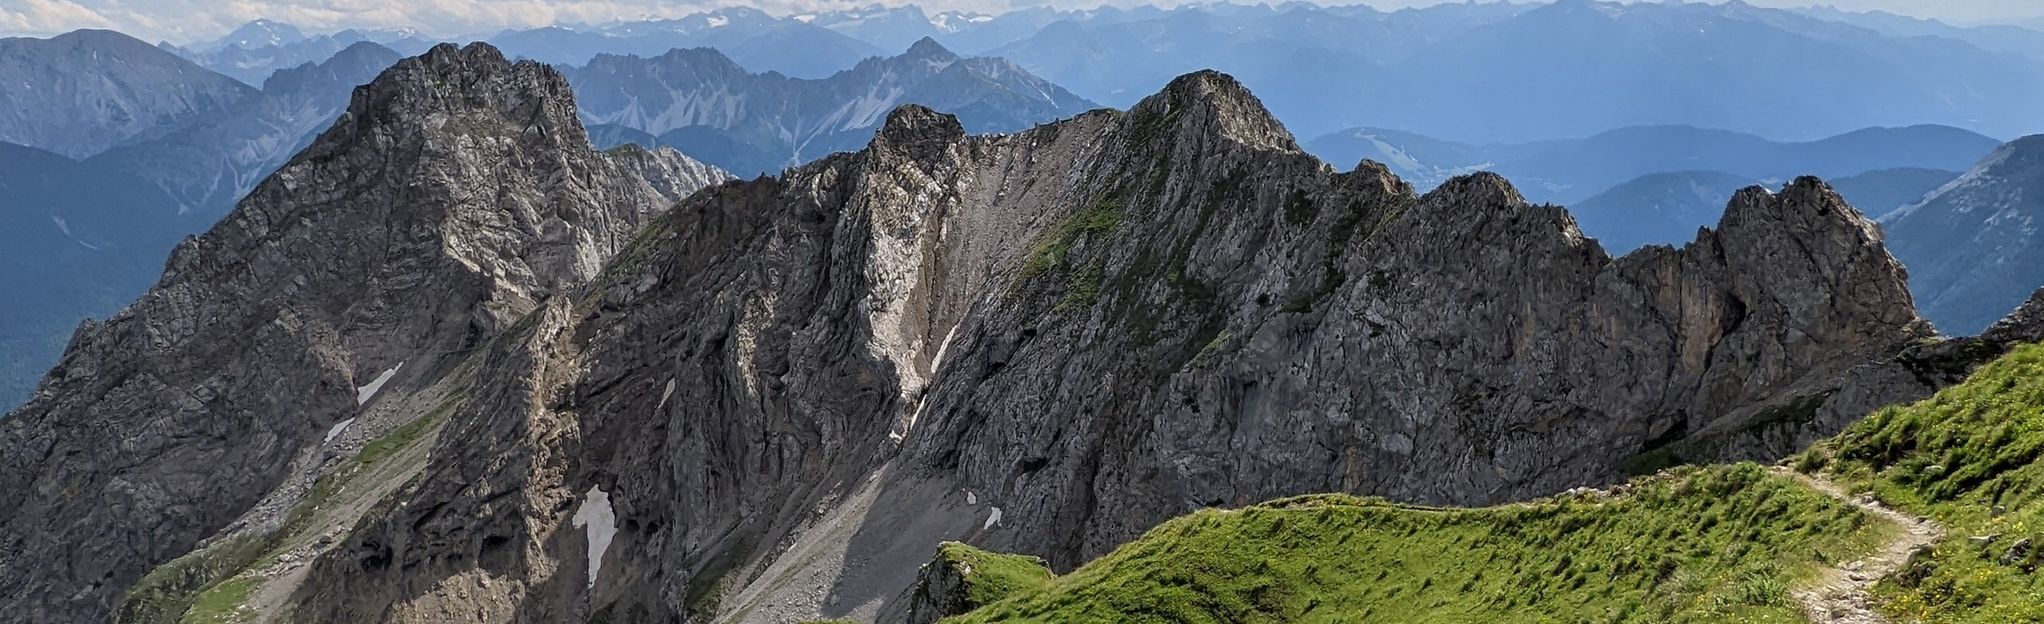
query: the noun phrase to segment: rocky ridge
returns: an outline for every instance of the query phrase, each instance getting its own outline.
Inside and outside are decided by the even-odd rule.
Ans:
[[[1519,499],[1622,478],[1630,456],[1704,431],[1808,424],[1811,400],[1838,409],[1915,390],[1865,382],[1859,394],[1828,393],[1931,336],[1876,228],[1816,178],[1739,192],[1719,224],[1682,248],[1656,247],[1613,259],[1561,209],[1531,205],[1497,175],[1463,176],[1422,197],[1373,162],[1339,173],[1307,154],[1237,81],[1215,72],[1186,75],[1127,112],[1099,111],[1012,135],[968,136],[956,118],[913,106],[896,109],[864,151],[697,194],[660,219],[589,288],[541,306],[477,368],[479,395],[454,410],[418,482],[404,486],[317,563],[294,600],[299,621],[674,621],[762,621],[899,614],[918,565],[945,538],[1041,556],[1065,570],[1180,512],[1309,492],[1342,491],[1427,503],[1475,504]]]
[[[65,355],[27,404],[0,424],[0,605],[24,621],[90,621],[104,618],[119,595],[153,566],[193,550],[199,541],[234,524],[252,532],[278,520],[241,517],[299,471],[317,468],[322,450],[360,414],[446,373],[553,294],[574,291],[628,244],[641,223],[686,192],[720,179],[722,174],[669,151],[607,156],[590,149],[565,79],[544,65],[509,62],[493,48],[444,46],[398,64],[355,93],[343,117],[250,194],[213,231],[180,244],[157,286],[118,315],[80,327]]]

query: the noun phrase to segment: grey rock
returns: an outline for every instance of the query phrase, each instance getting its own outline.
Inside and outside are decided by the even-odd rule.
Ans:
[[[556,300],[493,349],[478,386],[495,390],[457,410],[421,479],[362,522],[302,585],[297,621],[721,621],[756,622],[895,614],[922,561],[945,538],[1039,556],[1067,569],[1189,509],[1336,490],[1428,503],[1489,504],[1622,480],[1626,459],[1660,441],[1729,428],[1834,387],[1930,336],[1877,229],[1816,178],[1739,192],[1718,225],[1682,248],[1654,247],[1613,259],[1559,208],[1532,206],[1497,175],[1462,176],[1421,197],[1374,162],[1340,173],[1309,156],[1234,78],[1199,71],[1125,112],[1100,111],[1012,135],[968,136],[957,119],[917,106],[898,108],[862,152],[831,156],[778,177],[713,187],[666,214],[572,303]],[[587,538],[567,522],[582,493],[601,487],[619,524],[595,579],[586,577]]]
[[[117,315],[79,328],[62,361],[23,408],[0,421],[0,610],[25,621],[80,622],[100,619],[120,592],[152,567],[186,552],[246,511],[277,483],[294,454],[318,444],[330,427],[359,413],[358,388],[403,361],[406,371],[436,371],[515,324],[551,294],[571,291],[594,277],[605,260],[625,247],[644,220],[677,199],[657,189],[688,189],[715,181],[716,172],[669,152],[620,161],[589,147],[565,79],[548,67],[510,62],[488,46],[442,47],[400,63],[354,95],[345,115],[306,150],[263,183],[211,232],[180,244],[157,286]],[[643,177],[691,173],[694,181]]]

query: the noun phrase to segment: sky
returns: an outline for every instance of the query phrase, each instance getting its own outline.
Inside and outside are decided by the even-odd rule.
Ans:
[[[409,27],[435,36],[454,36],[563,23],[601,23],[642,18],[675,17],[723,6],[750,5],[776,15],[850,8],[875,0],[227,0],[0,0],[0,36],[47,36],[81,28],[112,28],[150,41],[163,40],[181,43],[214,39],[255,18],[267,18],[299,26],[309,32],[326,32],[353,27]],[[1770,6],[1805,6],[1816,2],[1850,10],[1878,10],[1963,23],[2044,19],[2044,0],[1747,0],[1752,4]],[[1070,9],[1098,6],[1104,0],[923,0],[916,3],[931,11],[952,10],[999,12],[1011,6],[1045,3]],[[1435,4],[1441,0],[1359,0],[1386,9]],[[1131,0],[1106,0],[1114,4],[1132,4]],[[908,0],[888,0],[887,4],[903,4]]]

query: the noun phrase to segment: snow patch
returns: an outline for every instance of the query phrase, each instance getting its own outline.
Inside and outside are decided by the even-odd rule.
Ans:
[[[67,221],[60,216],[52,215],[50,217],[60,231],[68,238],[86,248],[96,251],[101,251],[101,248],[86,242],[74,235],[68,227]]]
[[[991,508],[990,514],[983,526],[983,531],[997,526],[1002,518],[1003,512],[1000,507],[996,506]]]
[[[976,494],[969,490],[965,492],[966,496],[967,505],[978,505]]]
[[[368,384],[358,388],[358,405],[364,405],[380,391],[384,386],[399,370],[405,364],[401,360],[399,364],[383,372]]]
[[[609,496],[600,486],[592,486],[585,496],[584,500],[571,521],[573,528],[586,528],[588,546],[587,561],[587,586],[593,587],[600,571],[604,555],[616,533],[616,518]]]
[[[729,25],[730,21],[727,17],[713,15],[706,18],[707,23],[710,28],[717,28]]]
[[[352,417],[335,424],[324,437],[323,444],[330,443],[350,426],[357,419]]]
[[[676,380],[671,379],[666,382],[662,395],[655,410],[663,409],[670,399],[676,389]]]

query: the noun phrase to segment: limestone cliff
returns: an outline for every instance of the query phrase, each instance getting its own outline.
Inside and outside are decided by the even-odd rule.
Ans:
[[[0,609],[13,621],[84,622],[103,619],[118,596],[153,566],[191,551],[201,539],[225,529],[262,532],[282,521],[255,508],[292,474],[318,466],[321,448],[382,399],[447,371],[468,352],[488,343],[552,294],[572,292],[595,276],[649,216],[721,175],[671,152],[612,158],[590,149],[565,80],[548,67],[508,61],[491,47],[444,47],[400,63],[355,92],[345,115],[306,150],[258,186],[211,232],[180,244],[155,288],[111,319],[86,323],[29,403],[0,422]]]
[[[1332,490],[1459,505],[1510,500],[1620,479],[1636,454],[1806,402],[1930,336],[1877,229],[1817,179],[1740,192],[1721,223],[1682,248],[1656,247],[1613,259],[1559,208],[1529,205],[1503,178],[1479,173],[1422,196],[1372,162],[1342,173],[1308,155],[1232,77],[1203,71],[1183,77],[1127,112],[1100,111],[1013,135],[967,136],[954,118],[914,106],[897,109],[865,150],[697,194],[657,220],[591,287],[543,306],[477,370],[479,395],[454,411],[420,480],[400,490],[318,563],[294,601],[299,621],[759,621],[890,614],[937,542],[954,538],[1072,566],[1188,509]]]

